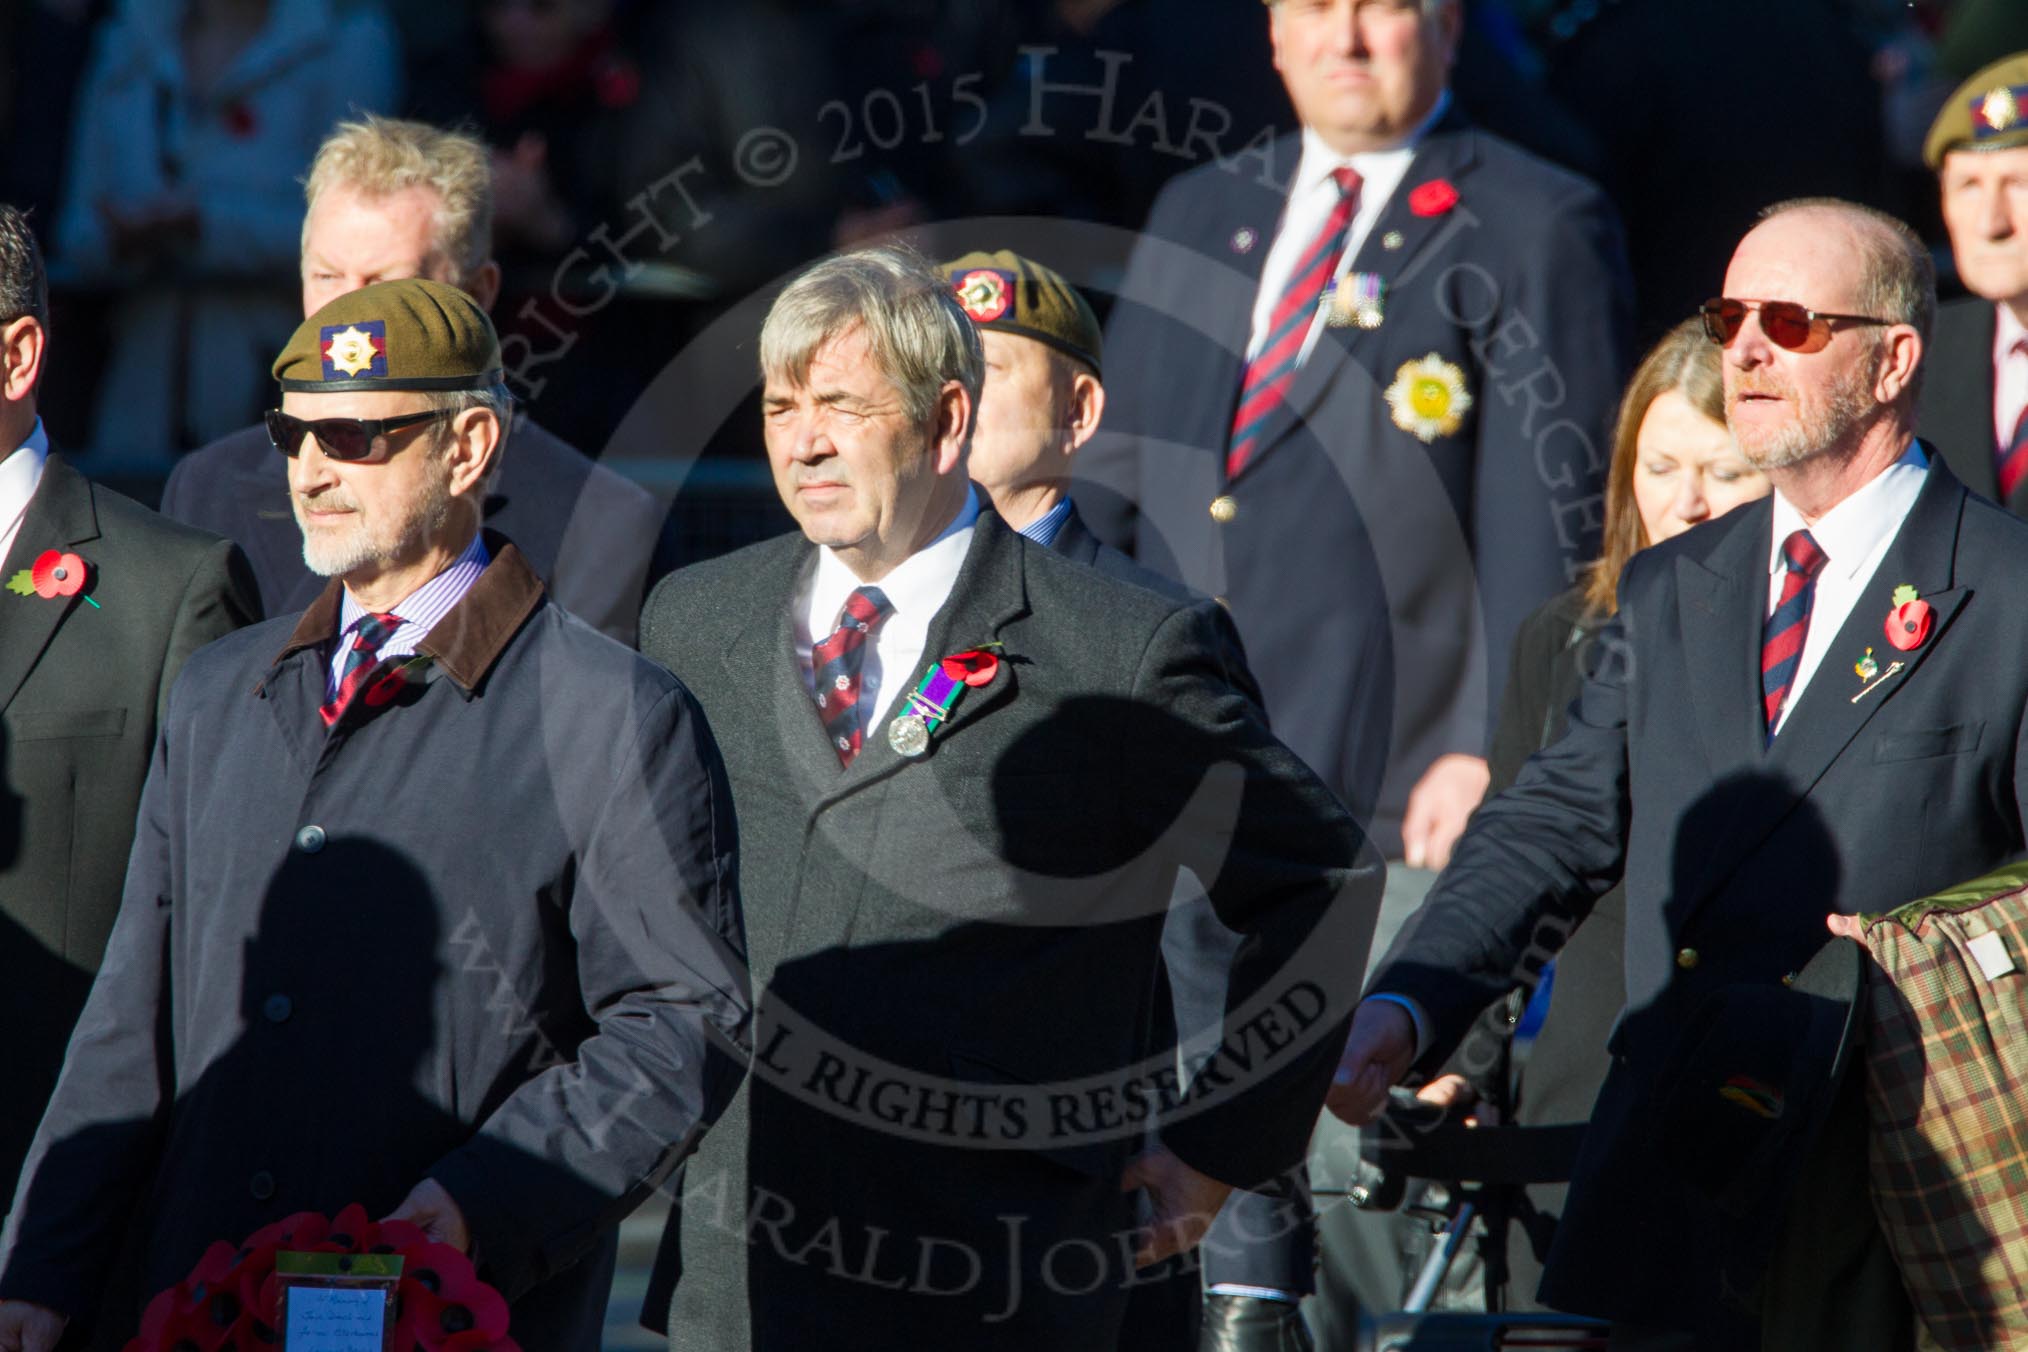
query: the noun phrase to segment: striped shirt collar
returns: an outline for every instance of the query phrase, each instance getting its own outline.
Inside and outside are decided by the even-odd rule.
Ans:
[[[1046,548],[1052,547],[1064,524],[1068,519],[1072,510],[1071,499],[1066,496],[1046,513],[1019,530],[1019,534],[1031,541]]]
[[[472,588],[491,560],[481,534],[476,532],[471,542],[451,565],[390,609],[403,621],[379,650],[380,659],[412,655],[429,633]],[[369,612],[354,597],[348,588],[342,592],[337,638],[341,640],[352,633]],[[348,644],[336,642],[327,674],[327,692],[335,692],[342,672]]]

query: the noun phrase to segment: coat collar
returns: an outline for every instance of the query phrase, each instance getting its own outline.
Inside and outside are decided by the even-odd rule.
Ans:
[[[1967,490],[1932,450],[1928,478],[1863,594],[1833,640],[1825,664],[1805,688],[1772,746],[1766,745],[1760,718],[1758,655],[1767,595],[1766,538],[1772,511],[1765,501],[1740,513],[1744,518],[1702,562],[1684,554],[1677,561],[1679,615],[1696,718],[1711,761],[1713,781],[1748,775],[1772,776],[1790,796],[1787,809],[1734,819],[1711,839],[1720,842],[1677,898],[1686,919],[1808,794],[1877,712],[1913,679],[1930,652],[1949,640],[1950,624],[1973,591],[1957,574],[1956,549]],[[1913,652],[1880,654],[1881,629],[1895,584],[1913,584],[1936,613],[1930,638]],[[1865,684],[1841,676],[1842,658],[1870,645],[1875,648],[1881,674]]]
[[[0,580],[29,568],[37,557],[50,548],[77,548],[100,538],[91,483],[59,453],[51,452],[13,544],[0,567]],[[82,594],[48,599],[0,591],[0,711],[12,701],[61,624],[78,607]]]
[[[543,584],[515,545],[496,532],[485,531],[485,541],[492,560],[467,593],[422,640],[417,650],[433,659],[438,670],[455,682],[470,699],[518,631],[544,600]],[[329,642],[336,632],[343,591],[342,582],[333,578],[303,614],[292,634],[273,660],[276,667],[294,653]]]

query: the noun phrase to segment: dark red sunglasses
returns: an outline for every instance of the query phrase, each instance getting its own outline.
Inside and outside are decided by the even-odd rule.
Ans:
[[[1748,311],[1759,311],[1761,328],[1770,341],[1783,349],[1805,353],[1818,351],[1828,343],[1834,323],[1885,326],[1895,321],[1865,316],[1812,311],[1794,302],[1714,298],[1706,301],[1700,311],[1705,332],[1712,342],[1722,347],[1729,346],[1743,327]]]
[[[315,435],[323,454],[333,460],[356,463],[379,463],[391,455],[388,433],[451,417],[449,410],[433,410],[382,419],[334,418],[302,420],[275,409],[265,412],[266,427],[272,444],[284,455],[292,458],[298,455],[305,435]]]

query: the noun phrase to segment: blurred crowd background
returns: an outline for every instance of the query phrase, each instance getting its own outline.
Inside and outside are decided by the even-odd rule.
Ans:
[[[379,111],[477,129],[496,155],[496,249],[508,280],[494,315],[524,376],[516,391],[544,426],[595,455],[648,382],[716,317],[827,250],[924,223],[1006,215],[1068,218],[1134,230],[1166,177],[1292,125],[1258,0],[497,0],[394,5],[367,0],[0,0],[0,198],[32,210],[57,284],[43,412],[54,439],[92,471],[148,498],[178,454],[253,421],[272,393],[265,366],[298,319],[301,174],[331,124],[353,112]],[[1934,177],[1920,168],[1920,137],[1948,90],[1990,59],[2028,47],[2028,5],[2018,0],[1466,0],[1468,29],[1453,88],[1476,122],[1604,184],[1628,227],[1644,345],[1716,290],[1730,247],[1758,206],[1801,193],[1837,194],[1894,210],[1941,244]],[[758,418],[689,430],[730,466],[758,456]]]

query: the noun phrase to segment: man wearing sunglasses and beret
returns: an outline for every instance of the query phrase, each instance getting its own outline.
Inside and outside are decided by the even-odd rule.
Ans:
[[[469,295],[439,282],[401,279],[343,295],[307,319],[274,366],[282,405],[267,418],[312,569],[331,580],[305,613],[246,629],[193,657],[173,692],[147,785],[120,915],[0,1244],[0,1349],[48,1350],[67,1315],[110,1348],[132,1335],[147,1297],[182,1279],[208,1248],[305,1209],[332,1215],[352,1202],[410,1221],[475,1258],[479,1275],[506,1296],[523,1347],[597,1352],[615,1261],[617,1225],[692,1149],[740,1079],[749,1014],[731,804],[719,755],[699,709],[671,675],[557,608],[514,543],[480,527],[477,497],[509,416],[494,329]]]
[[[1377,968],[1353,1025],[1330,1106],[1348,1120],[1370,1120],[1402,1077],[1439,1066],[1518,968],[1539,925],[1577,923],[1613,882],[1626,881],[1626,1007],[1607,1043],[1614,1059],[1583,1144],[1540,1294],[1549,1306],[1614,1320],[1614,1347],[1907,1348],[1911,1314],[1867,1202],[1862,1076],[1810,1027],[1855,1000],[1859,966],[1821,1002],[1811,992],[1819,965],[1851,959],[1852,915],[1882,912],[2017,858],[2028,843],[2028,666],[2028,525],[1972,493],[1913,429],[1936,300],[1928,250],[1900,221],[1852,204],[1811,198],[1771,208],[1736,249],[1720,296],[1703,307],[1707,334],[1723,347],[1727,421],[1743,452],[1775,485],[1771,497],[1639,553],[1620,581],[1620,606],[1562,738],[1532,758],[1513,787],[1482,805],[1427,902]],[[1774,1012],[1737,1046],[1712,1037],[1760,1009]]]
[[[2010,56],[1977,72],[1951,95],[1931,126],[1925,145],[1925,161],[1939,176],[1943,214],[1959,278],[1971,295],[1940,307],[1931,361],[1932,373],[1920,418],[1921,428],[1968,487],[2009,507],[2017,515],[2028,516],[2028,51]]]

